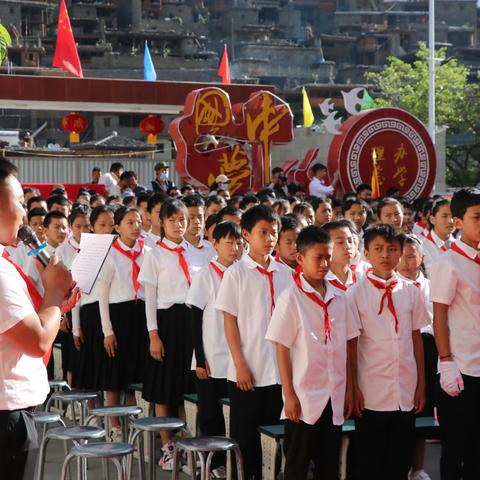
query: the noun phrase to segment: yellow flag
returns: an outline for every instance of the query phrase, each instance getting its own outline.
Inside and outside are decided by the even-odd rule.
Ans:
[[[307,93],[304,87],[302,88],[303,102],[303,111],[304,127],[309,127],[313,126],[314,118],[311,106],[308,97]]]
[[[380,198],[381,194],[380,193],[380,187],[378,170],[376,149],[372,149],[372,159],[373,167],[371,184],[372,192],[372,198],[377,199],[375,198]]]

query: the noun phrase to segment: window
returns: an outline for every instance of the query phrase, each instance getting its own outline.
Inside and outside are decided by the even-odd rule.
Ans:
[[[104,127],[106,127],[106,128],[110,127],[111,123],[111,119],[109,117],[105,117],[107,118],[104,118]]]

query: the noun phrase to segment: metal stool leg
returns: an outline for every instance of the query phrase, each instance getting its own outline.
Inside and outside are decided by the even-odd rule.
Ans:
[[[177,447],[174,452],[173,466],[172,475],[172,480],[178,480],[178,479],[179,473],[178,475],[179,467],[179,450]]]
[[[156,479],[155,450],[155,436],[156,438],[155,432],[150,432],[149,458],[149,480],[154,480]]]
[[[37,470],[37,480],[43,480],[44,474],[45,463],[46,449],[49,439],[49,438],[45,436],[42,440],[39,451]]]
[[[205,462],[205,458],[203,452],[198,451],[197,453],[200,460],[200,466],[201,470],[200,477],[202,480],[204,480],[208,477],[205,476],[205,471],[206,467]]]
[[[235,445],[233,449],[235,453],[236,464],[237,470],[237,480],[244,480],[244,473],[243,460],[242,456],[241,451],[238,445]]]
[[[208,453],[208,454],[206,462],[206,466],[205,479],[210,479],[211,469],[211,463],[214,452],[212,451]]]
[[[63,463],[61,475],[61,480],[67,480],[67,473],[70,461],[76,456],[70,453],[65,459],[64,463]]]
[[[111,459],[115,466],[117,470],[117,476],[118,480],[125,480],[127,479],[125,471],[123,465],[123,460],[121,461],[116,457],[112,457]]]

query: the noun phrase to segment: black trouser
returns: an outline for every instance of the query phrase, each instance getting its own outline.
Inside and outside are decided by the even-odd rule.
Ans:
[[[285,433],[284,448],[286,459],[284,479],[289,480],[300,480],[307,479],[309,464],[312,460],[314,464],[314,480],[339,480],[339,456],[342,431],[342,427],[333,425],[331,402],[329,401],[320,418],[313,426],[301,421],[297,423],[285,419]]]
[[[220,400],[227,397],[227,383],[226,379],[209,378],[208,380],[200,380],[195,375],[196,386],[198,397],[198,410],[199,426],[201,435],[208,436],[225,436],[225,423],[223,415],[222,406]],[[216,453],[212,460],[212,468],[216,468],[221,465],[225,465],[226,458],[226,454]]]
[[[480,480],[480,378],[463,375],[464,385],[464,390],[458,397],[452,397],[444,392],[438,383],[437,397],[438,416],[442,446],[440,466],[442,480]]]
[[[36,459],[38,451],[38,442],[36,429],[32,414],[33,409],[24,409],[26,410],[0,411],[0,477],[9,480],[33,480]]]
[[[280,415],[283,405],[280,385],[275,385],[263,387],[255,387],[254,391],[246,392],[238,389],[235,383],[228,381],[228,390],[230,401],[230,431],[232,438],[238,441],[243,456],[245,475],[245,479],[249,480],[253,478],[260,480],[262,467],[262,454],[258,426],[280,424]]]
[[[413,412],[393,411],[389,412],[373,411],[365,409],[362,417],[355,418],[356,456],[354,475],[357,480],[407,480],[409,470],[412,466],[415,437],[415,418]]]

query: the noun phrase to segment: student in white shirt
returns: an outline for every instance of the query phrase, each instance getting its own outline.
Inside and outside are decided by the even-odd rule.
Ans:
[[[97,280],[91,293],[82,295],[79,307],[72,310],[72,329],[75,346],[78,352],[78,368],[76,378],[76,387],[89,390],[101,390],[105,356],[104,341],[99,306],[99,283]],[[109,207],[102,205],[93,209],[90,216],[90,223],[94,234],[111,234],[114,226],[114,219],[113,212]]]
[[[156,416],[179,416],[185,418],[183,406],[183,395],[194,391],[193,378],[191,372],[191,366],[193,350],[190,311],[185,304],[192,277],[190,263],[194,257],[193,248],[184,239],[188,218],[187,209],[181,201],[172,199],[163,203],[160,212],[162,231],[161,239],[156,246],[147,253],[139,275],[139,280],[145,289],[146,301],[146,319],[150,342],[150,354],[147,361],[142,395],[145,400],[155,403]],[[173,465],[174,445],[171,441],[171,432],[161,432],[163,447],[163,454],[159,465],[165,470],[171,470]]]
[[[461,231],[461,239],[453,244],[450,249],[432,263],[430,297],[434,307],[434,332],[439,357],[440,387],[437,403],[442,445],[441,479],[480,479],[480,438],[479,434],[480,422],[480,330],[479,326],[480,312],[480,190],[472,187],[455,192],[451,202],[451,209],[456,228]]]
[[[356,269],[352,267],[356,249],[355,244],[354,234],[352,233],[355,228],[351,221],[345,219],[326,224],[323,228],[328,232],[331,238],[333,246],[332,256],[330,264],[330,270],[325,279],[331,284],[340,290],[345,291],[351,286],[357,282],[357,276]]]
[[[229,357],[229,352],[223,326],[224,321],[222,313],[215,309],[216,298],[225,270],[241,257],[243,250],[240,227],[232,222],[220,222],[215,228],[213,235],[213,244],[218,256],[194,276],[187,296],[186,303],[192,310],[194,355],[192,367],[196,374],[196,386],[199,404],[199,427],[202,435],[225,436],[225,426],[220,399],[227,397],[227,372]],[[212,469],[223,469],[225,465],[225,456],[214,455]],[[217,470],[218,476],[226,476]]]
[[[321,227],[326,224],[332,221],[333,214],[332,203],[330,199],[326,197],[314,197],[309,200],[314,210],[315,216],[314,224],[319,227]]]
[[[62,306],[66,304],[72,283],[72,276],[56,259],[52,259],[40,276],[45,287],[43,299],[36,291],[36,300],[32,295],[27,277],[20,267],[12,264],[6,253],[5,246],[15,242],[19,228],[23,225],[25,214],[23,207],[23,192],[20,184],[15,177],[15,167],[3,158],[0,163],[0,363],[0,469],[2,478],[10,479],[33,478],[38,442],[35,424],[32,413],[34,408],[44,402],[49,391],[46,369],[42,357],[49,352],[59,327]]]
[[[70,270],[72,264],[79,251],[81,234],[90,232],[89,208],[83,205],[82,207],[74,208],[68,218],[71,234],[72,235],[56,248],[56,254],[66,267]],[[74,341],[71,321],[73,312],[69,312],[65,320],[66,326],[66,330],[61,337],[62,351],[62,368],[69,384],[76,387],[76,376],[78,368],[78,353],[74,345]],[[75,308],[78,312],[80,307],[78,304]]]
[[[420,291],[413,285],[398,278],[395,272],[401,257],[404,235],[389,225],[375,225],[365,231],[365,256],[372,266],[366,277],[349,289],[346,296],[360,319],[360,337],[350,341],[352,367],[351,372],[355,391],[356,459],[355,471],[359,478],[399,480],[406,479],[412,463],[415,438],[415,413],[422,411],[425,404],[425,387],[423,346],[420,329],[429,324],[428,313]]]
[[[329,196],[333,195],[335,191],[335,187],[338,182],[340,177],[338,171],[334,174],[331,185],[325,185],[325,179],[327,176],[327,169],[325,165],[318,163],[312,167],[313,178],[309,185],[309,195],[312,196],[322,197]]]
[[[342,213],[345,219],[352,221],[356,228],[358,234],[361,235],[365,226],[367,219],[368,207],[366,203],[362,200],[354,198],[356,199],[349,199],[342,203]]]
[[[191,195],[183,199],[183,202],[187,208],[188,216],[188,223],[184,238],[187,243],[192,247],[192,251],[194,258],[190,265],[194,273],[210,263],[215,256],[215,251],[212,246],[205,243],[203,238],[205,226],[205,204],[203,199],[198,195]]]
[[[104,366],[102,374],[102,390],[107,391],[106,405],[119,405],[121,391],[127,391],[130,384],[144,382],[144,370],[147,347],[147,335],[145,313],[144,290],[139,280],[139,272],[145,257],[145,252],[148,248],[140,237],[141,227],[141,218],[139,212],[133,208],[121,207],[114,212],[114,228],[119,237],[114,241],[98,277],[99,305],[104,341]],[[118,439],[120,432],[120,425],[117,417],[112,417],[111,422],[112,427],[111,438]],[[132,394],[128,394],[127,402],[134,405],[135,399]]]
[[[300,216],[302,218],[306,220],[307,225],[313,225],[315,221],[315,213],[312,206],[308,203],[307,202],[303,202],[298,204],[293,208],[293,213],[296,215]]]
[[[295,215],[281,216],[281,226],[276,247],[275,261],[276,261],[290,268],[294,273],[299,268],[297,261],[297,252],[296,243],[297,237],[302,228],[299,220]]]
[[[429,299],[430,282],[424,275],[422,271],[423,259],[423,254],[422,245],[419,239],[413,235],[405,235],[404,245],[401,259],[398,266],[397,271],[398,277],[406,281],[414,284],[422,294],[429,315],[430,323],[421,329],[424,352],[426,393],[426,404],[425,408],[418,416],[434,417],[434,394],[437,381],[436,380],[438,356],[433,335],[433,307]],[[416,443],[414,463],[412,470],[411,480],[429,480],[430,477],[425,473],[424,468],[425,448],[426,444],[425,439],[419,438]]]
[[[142,238],[146,239],[145,238],[151,230],[151,219],[148,213],[148,201],[152,194],[148,192],[142,193],[137,193],[137,200],[136,205],[139,212],[141,216],[142,222]]]
[[[300,232],[297,241],[298,257],[303,273],[295,274],[295,284],[284,291],[278,299],[265,337],[275,343],[284,399],[282,418],[286,418],[284,447],[286,457],[285,480],[307,479],[310,460],[314,462],[314,477],[326,480],[338,480],[341,425],[353,412],[353,391],[347,380],[347,341],[359,335],[358,322],[345,299],[343,292],[330,284],[326,279],[332,255],[332,242],[328,233],[316,226],[310,226]]]
[[[276,300],[282,291],[293,283],[291,269],[275,261],[271,255],[278,238],[279,218],[271,207],[264,205],[257,205],[243,214],[241,224],[243,237],[249,244],[249,253],[243,255],[241,260],[230,267],[225,274],[217,297],[216,308],[224,313],[225,332],[230,352],[230,359],[227,378],[230,401],[230,435],[239,442],[243,457],[246,479],[261,478],[261,451],[259,434],[257,430],[260,425],[274,424],[279,422],[282,402],[274,345],[264,339]]]
[[[433,202],[428,220],[429,229],[420,237],[423,243],[424,257],[424,262],[427,274],[430,276],[430,269],[432,262],[446,252],[455,239],[452,234],[455,228],[449,200],[445,199],[438,199]]]
[[[101,176],[99,180],[99,184],[104,184],[109,196],[117,194],[118,188],[116,188],[121,175],[124,171],[124,166],[118,162],[113,162],[110,167],[110,172],[106,173]]]
[[[34,232],[41,243],[42,243],[46,240],[45,235],[45,231],[43,225],[44,219],[47,213],[46,209],[40,208],[34,208],[27,213],[28,225]],[[29,262],[29,258],[28,254],[30,250],[27,246],[22,243],[18,243],[12,255],[12,259],[25,271]]]
[[[150,231],[148,233],[144,239],[145,245],[151,248],[155,248],[156,244],[161,238],[161,231],[160,212],[162,204],[169,198],[165,193],[161,192],[157,192],[151,196],[148,200],[147,207],[147,212],[146,214],[149,219],[151,227]]]

